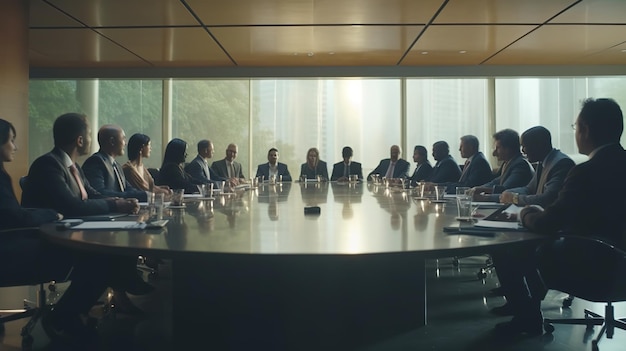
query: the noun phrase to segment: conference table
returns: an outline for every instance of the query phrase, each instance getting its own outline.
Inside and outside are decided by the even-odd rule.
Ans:
[[[425,264],[428,259],[479,254],[537,244],[541,236],[528,232],[493,232],[486,235],[449,234],[442,229],[449,226],[472,226],[455,220],[456,206],[454,199],[441,203],[415,199],[412,191],[371,183],[306,182],[298,183],[261,184],[257,188],[216,195],[211,200],[187,196],[184,208],[168,208],[163,215],[170,221],[164,229],[152,230],[61,230],[53,225],[41,227],[45,237],[54,243],[79,250],[120,255],[142,255],[172,259],[172,331],[175,345],[188,346],[207,345],[219,350],[256,348],[271,349],[350,349],[425,325],[427,321],[427,297]],[[305,208],[319,207],[319,213],[305,213]]]

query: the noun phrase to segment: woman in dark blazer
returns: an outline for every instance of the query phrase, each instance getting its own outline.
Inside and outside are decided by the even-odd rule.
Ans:
[[[328,175],[327,164],[319,159],[319,149],[312,147],[307,152],[307,162],[301,165],[301,169],[300,178],[315,179],[320,176],[322,181],[326,181],[329,179]]]
[[[166,185],[173,189],[184,189],[185,193],[194,193],[198,191],[197,185],[194,180],[184,169],[184,165],[187,154],[187,142],[178,138],[173,138],[168,144],[165,151],[164,158],[157,181],[158,185]]]

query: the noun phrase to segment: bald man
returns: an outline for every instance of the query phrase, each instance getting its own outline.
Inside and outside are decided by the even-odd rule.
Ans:
[[[373,174],[379,174],[382,179],[382,177],[391,178],[409,178],[408,171],[410,166],[409,162],[401,158],[402,150],[398,145],[392,145],[390,149],[390,158],[385,159],[381,160],[378,166],[369,174],[367,179],[370,179]]]
[[[225,151],[226,155],[224,159],[218,161],[212,162],[211,169],[219,176],[228,179],[232,185],[236,185],[242,182],[245,182],[245,178],[242,171],[242,165],[235,161],[238,151],[238,147],[235,143],[230,143]]]
[[[134,188],[126,179],[120,165],[116,162],[115,158],[124,154],[126,142],[126,137],[122,128],[116,125],[103,125],[98,132],[98,142],[100,147],[99,151],[88,158],[84,163],[82,167],[86,177],[93,188],[105,196],[125,198],[135,198],[143,202],[147,201],[147,192]]]

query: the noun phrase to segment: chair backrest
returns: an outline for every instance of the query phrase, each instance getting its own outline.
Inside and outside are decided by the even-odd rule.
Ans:
[[[24,192],[26,185],[27,187],[27,176],[22,176],[21,178],[20,176],[19,183],[20,187]]]
[[[148,168],[148,171],[154,180],[155,182],[155,184],[157,184],[159,183],[160,171],[158,168]]]
[[[565,236],[539,249],[539,269],[548,288],[559,290],[589,301],[600,302],[607,302],[626,301],[626,252],[601,240],[594,238],[587,237]]]

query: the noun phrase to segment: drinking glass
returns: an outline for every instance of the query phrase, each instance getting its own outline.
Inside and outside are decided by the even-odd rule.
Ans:
[[[471,206],[472,201],[471,200],[471,196],[463,194],[464,195],[458,195],[456,199],[457,201],[457,209],[458,217],[459,219],[468,220],[471,218],[472,207]]]
[[[438,201],[443,201],[446,191],[447,186],[439,186],[439,185],[435,187],[435,193],[437,202]]]
[[[150,219],[153,220],[163,220],[164,200],[164,193],[151,193],[151,196],[149,197]]]
[[[183,205],[184,193],[184,189],[174,189],[172,194],[171,203],[172,206],[181,206]]]
[[[469,187],[456,187],[456,194],[457,196],[464,195],[468,195],[471,188]]]

